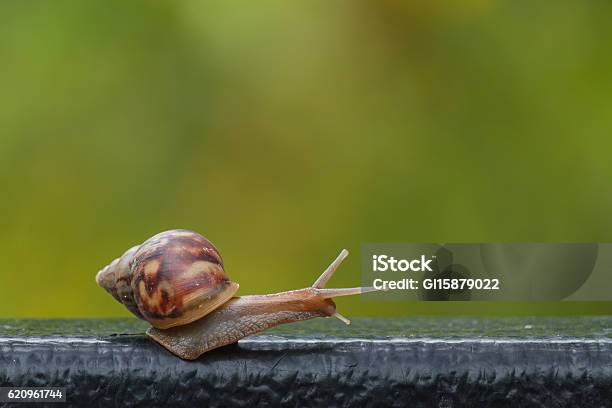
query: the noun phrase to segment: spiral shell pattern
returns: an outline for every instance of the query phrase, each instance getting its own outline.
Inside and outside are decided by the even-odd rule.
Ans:
[[[200,318],[218,307],[232,297],[238,289],[238,284],[231,281],[225,273],[222,258],[213,244],[200,234],[187,230],[170,230],[155,235],[139,246],[131,248],[121,257],[99,272],[96,279],[98,283],[134,314],[148,321],[154,326],[162,329],[189,323]]]

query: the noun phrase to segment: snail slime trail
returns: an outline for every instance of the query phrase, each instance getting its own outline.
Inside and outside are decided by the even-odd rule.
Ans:
[[[310,287],[278,293],[237,297],[238,284],[232,281],[225,272],[222,258],[218,250],[208,239],[193,231],[177,229],[162,232],[150,238],[142,244],[131,248],[95,275],[97,283],[136,316],[149,322],[153,326],[147,330],[147,335],[174,354],[184,359],[194,359],[212,349],[236,342],[240,339],[278,325],[320,317],[335,317],[349,325],[349,320],[337,312],[333,297],[355,295],[375,290],[371,287],[337,288],[325,288],[326,284],[349,253],[343,249],[338,256]]]

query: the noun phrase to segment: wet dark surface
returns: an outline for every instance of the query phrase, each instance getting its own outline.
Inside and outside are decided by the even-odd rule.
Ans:
[[[612,317],[604,316],[569,317],[568,318],[550,317],[454,318],[435,317],[395,318],[353,318],[349,327],[334,319],[317,319],[278,327],[265,332],[286,336],[318,335],[340,337],[383,337],[387,336],[406,337],[514,337],[525,338],[531,336],[540,337],[544,336],[563,337],[612,338]],[[25,319],[16,320],[8,319],[0,319],[0,336],[52,336],[50,335],[97,337],[123,335],[142,335],[149,326],[147,322],[134,318],[121,319],[81,319],[47,320]]]
[[[284,326],[213,351],[192,362],[182,361],[155,344],[143,335],[148,325],[135,319],[38,321],[34,320],[0,320],[0,386],[64,386],[71,405],[108,406],[163,406],[168,404],[178,406],[406,406],[429,407],[498,406],[504,407],[531,406],[559,407],[572,406],[612,406],[612,319],[605,317],[578,318],[517,318],[485,319],[475,318],[357,319],[348,327],[335,320],[324,319]]]

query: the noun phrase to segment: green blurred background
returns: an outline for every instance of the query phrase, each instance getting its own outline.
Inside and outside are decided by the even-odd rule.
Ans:
[[[390,1],[103,1],[59,1],[0,2],[0,279],[0,317],[128,316],[128,312],[95,285],[94,274],[127,248],[164,229],[183,227],[203,233],[221,249],[230,276],[241,284],[241,294],[270,292],[308,286],[343,246],[354,251],[330,286],[358,285],[360,244],[368,242],[571,242],[612,241],[612,159],[612,54],[610,50],[612,3],[603,1]],[[612,312],[611,303],[398,303],[340,299],[339,308],[345,315],[482,314],[588,314]]]

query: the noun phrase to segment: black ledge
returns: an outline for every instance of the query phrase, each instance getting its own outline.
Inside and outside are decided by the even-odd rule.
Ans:
[[[281,327],[205,354],[195,362],[180,360],[144,336],[146,324],[133,319],[107,320],[0,320],[0,386],[46,386],[65,387],[69,405],[78,406],[266,406],[369,406],[462,407],[466,406],[533,407],[612,406],[612,317],[580,317],[576,318],[455,318],[356,319],[347,327],[337,320],[321,319]]]

